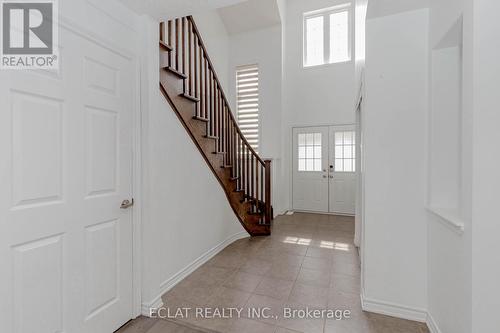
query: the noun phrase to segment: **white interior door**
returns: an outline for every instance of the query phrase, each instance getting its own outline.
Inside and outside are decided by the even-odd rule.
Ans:
[[[0,116],[0,279],[0,321],[3,332],[16,333],[81,333],[111,333],[132,317],[132,225],[130,209],[120,209],[121,201],[131,197],[131,148],[132,138],[131,121],[135,79],[133,62],[93,42],[61,28],[61,68],[59,73],[40,71],[3,71],[0,75],[0,98],[2,105]]]
[[[322,212],[328,212],[328,175],[327,171],[328,161],[328,142],[329,130],[327,126],[321,127],[293,128],[293,209],[296,210]]]
[[[356,133],[354,124],[347,126],[331,126],[329,133],[329,209],[331,213],[350,215],[355,215],[356,181]]]

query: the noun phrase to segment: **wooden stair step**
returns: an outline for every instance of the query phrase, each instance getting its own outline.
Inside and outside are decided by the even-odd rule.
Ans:
[[[172,52],[173,48],[171,46],[164,42],[160,40],[159,43],[160,47],[165,50],[170,52],[171,50]]]
[[[209,119],[203,117],[197,116],[193,116],[192,118],[196,120],[202,121],[205,122],[209,122]]]
[[[162,68],[174,74],[183,79],[186,79],[187,77],[188,76],[178,71],[174,68],[170,66],[163,66]]]
[[[182,93],[181,96],[186,98],[194,102],[199,102],[200,100],[200,99],[194,96],[192,96],[186,93]]]
[[[204,135],[205,138],[218,140],[219,138],[218,136],[208,135]]]
[[[249,202],[253,204],[261,203],[260,199],[259,202],[257,199],[249,198],[248,201]]]
[[[262,216],[264,214],[261,212],[255,212],[247,211],[247,214],[250,215]]]

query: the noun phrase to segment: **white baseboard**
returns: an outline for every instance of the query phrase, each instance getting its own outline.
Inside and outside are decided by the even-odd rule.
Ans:
[[[437,324],[430,313],[428,313],[427,316],[427,325],[429,329],[430,333],[441,333],[441,331],[438,326]]]
[[[365,311],[395,317],[424,323],[428,320],[427,311],[424,309],[411,308],[406,306],[401,305],[377,300],[366,298],[362,293],[361,298],[362,309]]]
[[[151,316],[151,310],[155,310],[163,306],[162,298],[161,297],[186,277],[217,254],[227,246],[235,241],[249,236],[247,232],[243,231],[229,237],[205,253],[171,277],[164,281],[160,286],[160,292],[151,302],[143,303],[141,309],[143,315],[149,317]]]
[[[158,309],[159,309],[163,306],[163,302],[161,297],[157,298],[155,298],[155,301],[150,303],[142,303],[141,308],[141,314],[146,317],[151,317],[153,313],[156,313]]]
[[[291,210],[292,212],[301,213],[306,213],[324,215],[340,216],[351,217],[355,217],[355,214],[340,213],[332,212],[322,212],[307,210],[293,209],[295,210]]]

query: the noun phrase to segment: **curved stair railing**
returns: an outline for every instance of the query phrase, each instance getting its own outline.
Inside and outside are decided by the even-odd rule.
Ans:
[[[241,223],[252,236],[269,234],[272,216],[271,195],[271,161],[262,159],[252,147],[242,133],[235,119],[195,22],[191,15],[160,23],[160,86],[165,96],[183,123],[224,189],[232,207]]]

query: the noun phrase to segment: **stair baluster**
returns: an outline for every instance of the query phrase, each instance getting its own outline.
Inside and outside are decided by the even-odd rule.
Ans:
[[[185,36],[186,32],[185,29],[186,19],[184,16],[181,20],[181,31],[180,29],[181,35],[181,43],[182,47],[181,58],[181,63],[182,73],[186,75],[186,45]],[[186,80],[183,80],[183,90],[185,94],[187,91],[186,86],[187,88],[187,84]]]
[[[172,46],[172,30],[173,32],[172,25],[172,20],[169,20],[167,24],[168,24],[168,45],[171,46]],[[172,67],[172,56],[174,51],[173,50],[170,52],[168,52],[168,66],[171,67]]]

